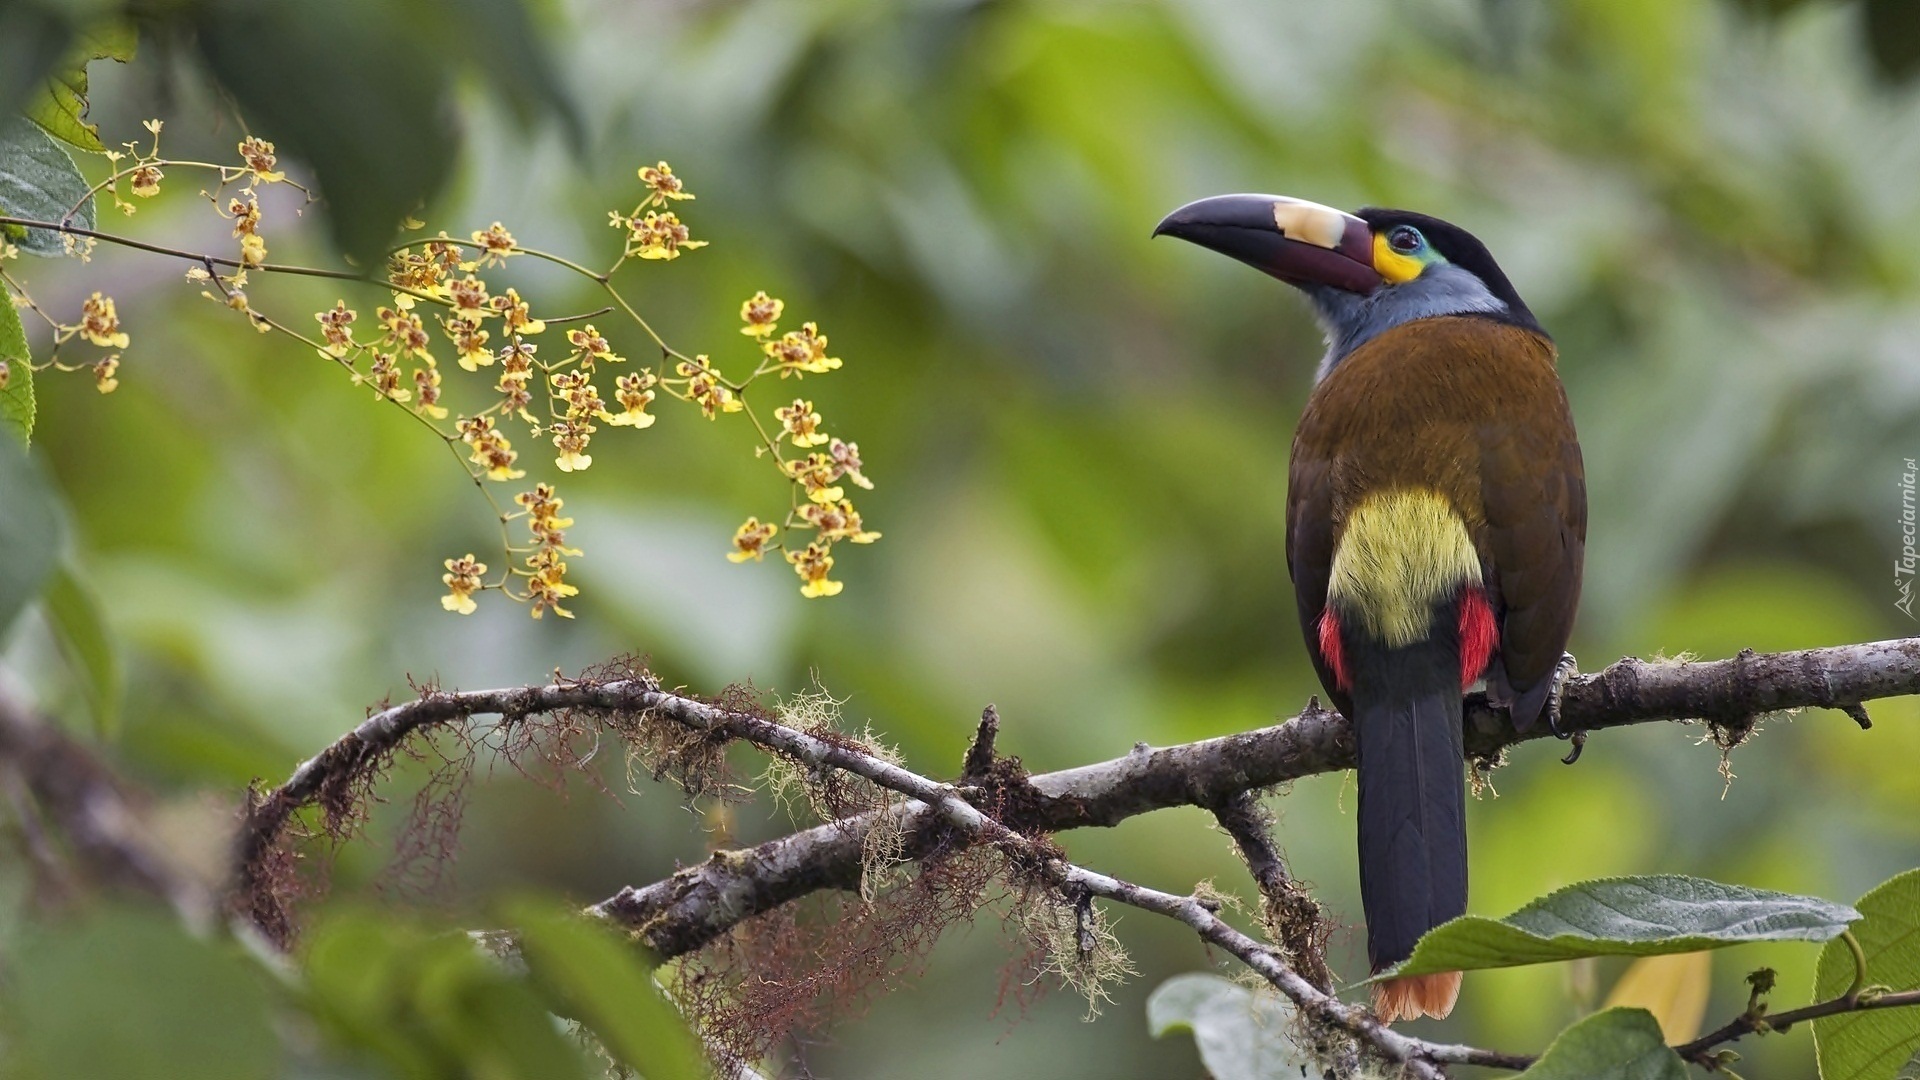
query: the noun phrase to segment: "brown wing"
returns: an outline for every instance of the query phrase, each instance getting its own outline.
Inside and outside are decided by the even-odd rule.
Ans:
[[[1480,476],[1486,528],[1481,550],[1501,621],[1498,662],[1513,699],[1515,723],[1525,730],[1537,716],[1571,633],[1582,580],[1587,511],[1583,464],[1564,390],[1555,378],[1546,399],[1521,403],[1534,413],[1527,424],[1490,424],[1482,439]]]
[[[1351,707],[1346,695],[1338,689],[1330,669],[1320,651],[1317,624],[1326,601],[1335,541],[1332,447],[1306,437],[1312,429],[1308,421],[1313,415],[1311,408],[1296,433],[1290,460],[1286,531],[1286,558],[1296,598],[1297,612],[1308,653],[1320,681],[1335,707],[1346,713]]]

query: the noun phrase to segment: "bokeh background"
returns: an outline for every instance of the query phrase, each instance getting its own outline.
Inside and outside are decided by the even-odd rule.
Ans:
[[[1555,338],[1586,455],[1592,503],[1587,584],[1573,650],[1590,670],[1622,654],[1718,656],[1915,634],[1893,603],[1900,465],[1920,449],[1920,105],[1911,76],[1920,41],[1911,6],[1703,0],[872,2],[567,2],[538,9],[585,131],[519,127],[476,85],[464,96],[454,182],[425,216],[459,236],[499,218],[524,242],[606,263],[619,243],[604,214],[638,201],[634,167],[666,157],[699,197],[677,208],[711,248],[625,271],[630,296],[674,345],[741,368],[738,303],[763,287],[828,332],[846,368],[804,386],[836,431],[858,441],[877,486],[862,507],[881,544],[841,550],[842,597],[806,602],[786,566],[725,561],[733,525],[786,499],[741,422],[705,423],[668,401],[655,428],[598,440],[592,470],[561,485],[579,523],[577,621],[535,620],[492,596],[468,619],[440,611],[440,559],[495,545],[490,515],[429,435],[284,339],[258,336],[157,257],[102,248],[91,262],[20,266],[38,299],[67,312],[94,288],[114,294],[133,340],[110,398],[83,376],[41,378],[39,443],[69,502],[82,566],[100,595],[128,672],[114,756],[164,795],[183,836],[219,823],[250,779],[278,777],[412,679],[475,687],[538,681],[631,651],[693,689],[826,687],[924,771],[951,774],[982,705],[999,705],[1004,747],[1041,771],[1273,722],[1313,694],[1282,557],[1286,452],[1321,346],[1302,304],[1274,281],[1191,247],[1147,238],[1160,214],[1191,198],[1243,189],[1423,209],[1483,237]],[[1846,900],[1920,859],[1920,706],[1908,699],[1878,705],[1870,733],[1827,712],[1777,719],[1733,757],[1730,787],[1698,728],[1647,726],[1600,735],[1570,769],[1550,744],[1522,748],[1470,813],[1474,911],[1499,915],[1554,887],[1594,875],[1675,871]],[[1141,1003],[1163,977],[1216,963],[1183,928],[1131,913],[1117,927],[1141,971],[1096,1023],[1068,993],[996,1012],[1009,945],[992,920],[948,936],[924,978],[782,1051],[790,1076],[1198,1076],[1191,1043],[1147,1037]],[[724,823],[662,786],[610,798],[577,783],[566,796],[492,768],[472,792],[455,879],[433,895],[457,915],[529,885],[589,901],[701,857],[722,823],[747,842],[787,828],[776,811],[746,806]],[[226,160],[239,131],[182,54],[148,48],[131,65],[95,64],[93,117],[111,144],[164,116],[169,154]],[[1618,966],[1475,974],[1455,1017],[1424,1034],[1532,1051],[1608,989]],[[1079,861],[1174,892],[1203,879],[1251,895],[1228,843],[1199,812],[1174,811],[1060,838]],[[1286,853],[1350,929],[1359,922],[1350,783],[1337,775],[1298,783],[1271,798]],[[227,250],[227,231],[184,178],[120,230],[189,249]],[[1778,967],[1782,1002],[1805,999],[1815,950],[1786,945],[1717,953],[1714,1015],[1738,1011],[1747,969]],[[64,716],[84,710],[32,619],[7,644],[8,675]],[[369,842],[340,855],[335,895],[374,897],[410,779],[401,775]],[[272,192],[264,228],[277,261],[333,259],[320,215]],[[255,279],[254,303],[299,325],[343,294],[367,316],[380,294],[307,281]],[[599,306],[575,280],[519,265],[500,275],[556,313]],[[1746,1048],[1752,1076],[1810,1075],[1811,1042],[1801,1032]],[[1364,975],[1359,933],[1334,938],[1339,971]],[[406,101],[393,101],[388,156],[404,161]],[[646,354],[639,333],[602,319],[621,352]],[[482,400],[450,370],[451,402]]]

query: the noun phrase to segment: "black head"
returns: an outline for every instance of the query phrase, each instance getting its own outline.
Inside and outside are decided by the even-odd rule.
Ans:
[[[1447,221],[1416,212],[1386,208],[1368,207],[1357,211],[1356,216],[1365,221],[1374,234],[1390,236],[1393,228],[1404,225],[1416,229],[1446,262],[1470,272],[1482,282],[1490,293],[1504,303],[1511,321],[1538,330],[1539,326],[1533,314],[1484,244],[1469,232]]]

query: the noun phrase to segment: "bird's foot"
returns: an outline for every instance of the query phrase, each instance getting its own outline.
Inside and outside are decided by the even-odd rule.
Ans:
[[[1553,733],[1553,738],[1573,738],[1581,732],[1564,732],[1559,725],[1561,698],[1567,694],[1567,680],[1580,670],[1580,662],[1572,658],[1572,653],[1561,653],[1561,661],[1553,666],[1553,687],[1548,692],[1548,727]],[[1574,751],[1574,758],[1581,754],[1577,747]]]

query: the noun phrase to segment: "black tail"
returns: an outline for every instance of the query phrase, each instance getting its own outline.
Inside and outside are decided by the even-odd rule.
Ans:
[[[1352,707],[1358,760],[1360,880],[1372,970],[1377,972],[1405,959],[1424,932],[1465,912],[1467,889],[1462,701],[1457,644],[1443,631],[1409,647],[1394,649],[1354,642]]]

